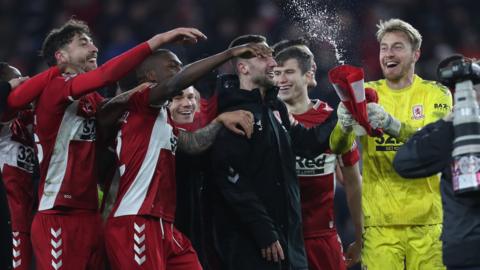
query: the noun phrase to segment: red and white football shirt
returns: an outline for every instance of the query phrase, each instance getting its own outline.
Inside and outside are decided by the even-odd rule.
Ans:
[[[17,232],[29,233],[33,214],[34,196],[32,175],[35,162],[35,157],[33,147],[32,134],[33,114],[31,110],[27,110],[19,113],[17,117],[3,125],[0,131],[0,166],[5,187],[11,215],[12,227],[12,231]]]
[[[149,91],[154,91],[150,88],[145,88],[133,94],[130,98],[129,103],[120,131],[118,132],[116,150],[119,163],[120,177],[119,191],[112,212],[113,217],[129,215],[148,215],[165,219],[166,221],[173,222],[175,214],[176,196],[175,169],[175,152],[177,145],[178,130],[173,126],[166,107],[153,108],[149,104]]]
[[[97,179],[95,159],[95,151],[96,129],[95,115],[97,108],[103,99],[97,92],[82,96],[79,100],[73,100],[70,91],[73,79],[67,76],[57,76],[50,81],[39,97],[35,108],[34,137],[37,155],[40,166],[39,211],[47,210],[60,206],[79,209],[94,210],[98,209]]]
[[[296,170],[299,178],[302,212],[304,238],[316,237],[331,233],[335,231],[334,218],[334,202],[335,180],[335,168],[337,156],[329,151],[319,155],[313,159],[307,159],[300,157],[296,157]],[[317,100],[313,108],[303,114],[293,115],[296,120],[306,127],[311,127],[320,124],[326,120],[333,110],[327,103]],[[341,156],[341,160],[344,166],[350,166],[355,164],[359,159],[359,153],[355,144],[350,151]]]

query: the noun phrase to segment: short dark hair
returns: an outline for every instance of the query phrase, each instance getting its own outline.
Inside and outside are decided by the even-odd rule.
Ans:
[[[309,44],[308,40],[302,37],[300,38],[289,40],[283,40],[278,42],[272,46],[273,51],[273,55],[275,56],[285,49],[296,46],[309,46]]]
[[[88,26],[85,22],[75,19],[71,19],[60,27],[52,30],[49,33],[42,44],[41,55],[49,66],[53,66],[57,64],[55,56],[55,52],[64,46],[71,42],[76,34],[85,34],[91,36],[90,30]]]
[[[140,83],[145,82],[147,72],[152,70],[158,65],[156,61],[155,60],[160,57],[162,57],[166,54],[170,53],[174,53],[169,50],[165,49],[158,49],[151,54],[135,69],[136,77],[137,79]]]
[[[279,66],[281,66],[287,61],[291,59],[296,59],[297,61],[302,74],[304,74],[312,69],[312,56],[301,49],[297,47],[290,47],[280,51],[275,57],[275,59]]]
[[[247,34],[249,35],[243,35],[236,38],[230,43],[228,47],[229,49],[233,47],[250,43],[258,43],[267,42],[266,37],[265,37],[261,35]],[[232,58],[231,61],[233,66],[235,67],[237,63],[238,59],[236,58]]]
[[[157,64],[154,60],[158,57],[162,56],[167,53],[173,53],[169,50],[165,49],[158,49],[150,55],[135,69],[130,72],[119,81],[118,85],[121,91],[124,92],[132,89],[144,82],[146,82],[146,76],[147,72],[154,69]]]

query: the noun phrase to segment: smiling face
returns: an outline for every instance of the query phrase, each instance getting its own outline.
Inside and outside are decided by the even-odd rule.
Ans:
[[[254,84],[260,87],[264,87],[268,88],[274,85],[273,76],[274,78],[273,68],[278,65],[271,54],[264,57],[254,57],[247,59],[240,59],[238,63],[238,70],[240,76],[248,76],[250,81]],[[266,42],[261,42],[266,46],[268,46]]]
[[[414,67],[420,55],[420,50],[414,50],[408,37],[404,32],[398,31],[393,32],[389,32],[384,35],[380,42],[380,49],[379,58],[380,64],[384,77],[388,80],[394,82],[398,82],[411,76],[414,74]]]
[[[169,104],[169,108],[173,121],[178,124],[183,124],[192,123],[194,119],[195,112],[198,106],[195,95],[195,89],[191,86],[181,92],[183,93],[172,98],[172,102]]]
[[[308,87],[312,77],[308,72],[303,74],[299,66],[298,60],[291,58],[286,61],[281,65],[274,68],[274,78],[275,84],[279,87],[279,91],[278,96],[281,100],[289,104],[294,104],[299,101],[304,99],[308,94]]]
[[[68,63],[72,64],[81,68],[85,71],[89,71],[93,70],[97,68],[97,59],[98,49],[93,43],[92,39],[87,34],[83,33],[76,33],[71,42],[66,45],[57,52],[57,61],[59,64],[64,63]]]

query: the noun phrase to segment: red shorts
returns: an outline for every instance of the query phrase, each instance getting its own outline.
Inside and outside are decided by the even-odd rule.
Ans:
[[[340,239],[336,233],[320,237],[310,238],[304,239],[308,262],[310,270],[346,270],[346,266],[342,245]]]
[[[98,213],[49,214],[37,213],[34,218],[31,231],[32,243],[36,260],[37,270],[56,270],[60,269],[77,270],[100,270],[105,269],[105,254],[103,238],[103,229],[101,217]]]
[[[153,217],[139,216],[123,216],[121,217],[109,218],[107,222],[105,235],[106,239],[107,252],[112,269],[121,270],[143,269],[144,270],[193,270],[202,269],[196,253],[189,240],[170,223]]]
[[[12,231],[12,246],[13,258],[12,256],[13,269],[18,270],[29,270],[32,263],[32,258],[33,254],[31,242],[29,233],[20,232],[16,231]]]

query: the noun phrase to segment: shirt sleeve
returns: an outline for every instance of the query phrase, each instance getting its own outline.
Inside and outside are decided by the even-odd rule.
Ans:
[[[426,98],[425,109],[425,125],[436,121],[442,118],[450,112],[452,108],[452,96],[450,91],[445,87],[435,82],[430,82],[431,89],[430,90],[432,94]],[[398,139],[403,142],[407,141],[418,129],[411,126],[406,123],[402,122],[400,132]]]
[[[71,79],[71,83],[67,93],[70,99],[76,99],[86,94],[104,86],[114,83],[125,76],[151,54],[151,50],[147,42],[145,42],[110,60],[96,69],[79,75]]]
[[[8,97],[8,106],[13,109],[22,109],[39,97],[49,82],[54,78],[60,75],[60,71],[56,65],[34,76],[23,83],[17,87],[12,91]]]
[[[337,122],[336,114],[330,114],[330,116],[322,123],[316,126],[310,128],[306,128],[300,124],[294,125],[289,128],[289,133],[291,137],[292,141],[292,147],[295,155],[311,159],[315,158],[320,153],[324,152],[330,148],[330,137],[333,130]]]
[[[356,164],[360,159],[360,156],[357,144],[354,140],[354,142],[350,150],[347,152],[341,155],[341,166],[352,166]]]
[[[250,146],[246,139],[240,136],[236,135],[223,128],[218,135],[216,140],[212,148],[212,160],[215,167],[214,172],[214,178],[222,196],[228,204],[235,212],[241,222],[247,226],[260,249],[268,246],[279,239],[275,226],[264,205],[257,195],[253,187],[255,183],[247,164],[246,160],[250,160]]]

